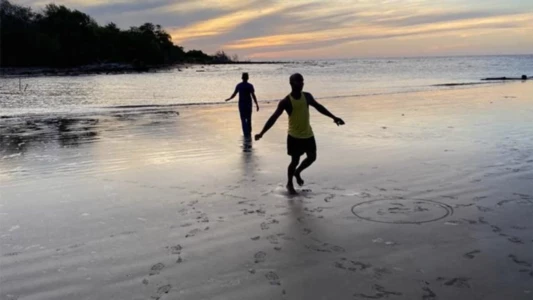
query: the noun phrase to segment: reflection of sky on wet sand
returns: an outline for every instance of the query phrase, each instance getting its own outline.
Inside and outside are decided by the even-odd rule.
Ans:
[[[89,173],[96,174],[121,170],[134,172],[145,166],[173,166],[184,173],[191,168],[209,173],[210,168],[227,168],[230,173],[244,166],[248,172],[258,167],[259,159],[266,157],[285,163],[285,145],[286,115],[281,116],[277,123],[261,141],[246,141],[242,138],[237,109],[233,106],[184,107],[179,110],[161,110],[104,115],[54,118],[45,120],[31,119],[26,121],[6,120],[1,139],[2,148],[0,152],[3,178],[10,174],[26,174],[23,176],[36,176],[40,173]],[[489,147],[492,140],[501,141],[513,130],[510,137],[520,138],[525,133],[524,128],[529,127],[528,110],[520,109],[529,100],[512,98],[492,100],[474,96],[481,89],[473,89],[471,93],[460,90],[426,92],[400,95],[394,98],[383,96],[324,102],[333,112],[343,117],[348,125],[338,128],[312,109],[312,121],[319,147],[319,157],[322,152],[340,151],[347,154],[351,148],[356,151],[372,151],[374,159],[389,160],[388,150],[406,153],[424,146],[429,152],[434,148],[444,148],[438,151],[450,150],[449,155],[453,155],[452,148],[465,147],[474,155],[477,147]],[[275,104],[263,104],[260,113],[254,112],[253,127],[256,133],[274,110]],[[341,161],[329,155],[319,161],[332,160],[337,163]],[[530,85],[517,84],[516,89],[527,90]],[[276,164],[275,169],[281,169],[285,166]],[[492,87],[495,91],[506,87]],[[446,147],[452,140],[456,144]]]
[[[25,141],[24,148],[0,148],[0,244],[3,294],[26,295],[38,298],[70,299],[73,291],[82,298],[145,298],[156,297],[161,285],[172,284],[168,297],[177,296],[188,299],[208,299],[215,295],[230,299],[250,299],[249,295],[278,299],[284,289],[291,299],[312,299],[316,296],[348,300],[355,292],[374,296],[373,285],[382,282],[388,291],[402,292],[409,299],[421,298],[419,280],[425,280],[433,286],[442,287],[436,278],[469,277],[482,292],[501,285],[498,295],[511,295],[517,300],[530,285],[528,274],[519,274],[515,263],[508,257],[510,246],[518,260],[532,260],[528,243],[532,193],[533,155],[530,136],[531,85],[516,84],[436,93],[420,93],[347,99],[323,103],[333,112],[344,118],[347,124],[341,128],[313,111],[312,122],[318,145],[318,160],[304,175],[307,191],[289,198],[284,187],[286,172],[286,116],[281,117],[276,126],[245,153],[236,106],[181,108],[178,114],[157,112],[91,115],[97,123],[67,121],[68,126],[56,126],[34,132],[25,124],[0,128],[19,135],[15,142]],[[356,203],[391,198],[396,203],[410,199],[427,199],[453,206],[453,216],[421,225],[392,225],[366,221],[353,215],[351,209]],[[471,290],[444,287],[434,291],[444,298],[469,298]],[[253,115],[256,132],[275,108],[274,102]],[[482,252],[466,269],[464,254],[478,249]],[[276,273],[282,285],[271,286],[264,276],[268,272]],[[68,143],[60,142],[61,134],[81,136]],[[266,262],[255,263],[255,253],[266,253]],[[166,267],[159,274],[149,275],[160,262]],[[416,214],[404,213],[401,220],[416,220]],[[40,279],[44,272],[49,283],[44,290]],[[513,275],[513,284],[500,285],[507,280]],[[180,255],[169,250],[179,245]],[[495,233],[492,226],[498,226],[502,232]],[[355,261],[357,272],[350,271]]]

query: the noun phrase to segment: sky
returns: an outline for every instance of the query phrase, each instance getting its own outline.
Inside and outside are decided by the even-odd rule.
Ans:
[[[182,46],[187,50],[198,49],[210,54],[220,49],[231,55],[237,54],[240,59],[263,60],[356,58],[361,57],[391,57],[520,54],[533,54],[533,0],[283,0],[72,0],[17,0],[12,2],[28,6],[36,10],[51,2],[87,13],[102,25],[113,22],[123,29],[149,22],[162,25],[171,35],[174,43]]]

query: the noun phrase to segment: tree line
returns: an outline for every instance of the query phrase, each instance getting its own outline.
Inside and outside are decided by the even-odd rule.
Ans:
[[[171,37],[161,26],[148,23],[125,30],[120,29],[113,22],[101,27],[91,16],[77,10],[73,10],[61,5],[49,4],[40,12],[34,12],[31,8],[13,4],[6,0],[0,0],[0,67],[75,67],[85,65],[103,63],[122,63],[141,67],[147,65],[166,65],[178,63],[225,63],[234,61],[237,57],[231,58],[223,51],[219,51],[214,55],[209,55],[200,50],[192,50],[186,51],[180,46],[173,44]]]

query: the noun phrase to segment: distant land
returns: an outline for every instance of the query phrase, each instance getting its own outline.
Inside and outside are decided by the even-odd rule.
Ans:
[[[285,62],[262,61],[258,62],[240,61],[237,56],[231,56],[220,50],[211,56],[197,49],[185,51],[183,47],[173,43],[171,37],[161,26],[149,23],[123,30],[111,23],[101,26],[90,16],[77,10],[72,10],[62,5],[49,4],[40,12],[34,12],[31,8],[13,4],[7,0],[0,0],[0,46],[2,50],[0,54],[0,74],[5,75],[65,75],[93,73],[101,74],[135,72],[144,72],[178,65],[197,64],[268,64]]]

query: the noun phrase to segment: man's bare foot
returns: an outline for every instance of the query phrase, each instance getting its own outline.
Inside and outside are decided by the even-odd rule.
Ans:
[[[290,195],[294,195],[298,194],[296,190],[295,190],[293,185],[291,184],[287,184],[286,188]]]
[[[297,183],[299,186],[303,186],[304,185],[304,181],[301,177],[299,172],[296,172],[294,175],[294,176],[296,179]]]

